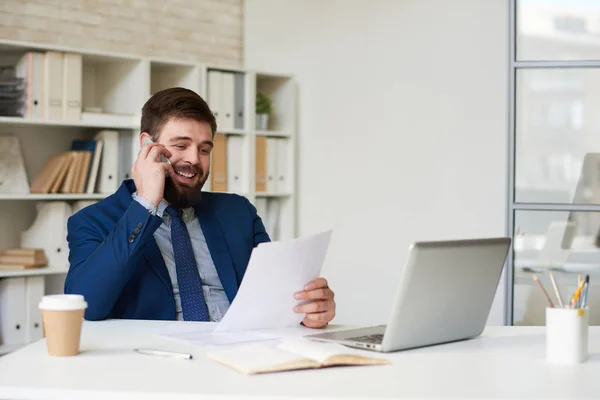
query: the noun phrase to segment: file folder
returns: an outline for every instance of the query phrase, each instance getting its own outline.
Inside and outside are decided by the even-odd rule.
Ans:
[[[63,53],[63,76],[62,80],[63,88],[63,119],[69,121],[78,121],[81,119],[82,105],[82,78],[83,72],[82,57],[80,54],[72,53]]]
[[[229,136],[227,139],[227,173],[228,191],[239,194],[243,193],[243,152],[244,138],[239,136]]]

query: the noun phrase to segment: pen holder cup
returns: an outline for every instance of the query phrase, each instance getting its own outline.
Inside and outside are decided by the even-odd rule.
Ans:
[[[588,354],[588,338],[589,312],[587,307],[582,309],[558,308],[547,308],[546,309],[546,361],[553,364],[569,365],[578,364],[587,360]]]

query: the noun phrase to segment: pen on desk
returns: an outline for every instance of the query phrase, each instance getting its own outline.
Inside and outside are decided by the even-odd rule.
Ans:
[[[558,303],[560,307],[560,308],[564,308],[564,303],[563,303],[559,289],[554,277],[553,273],[550,270],[549,272],[549,276],[556,295]]]
[[[192,355],[187,353],[182,353],[167,351],[153,349],[137,348],[133,350],[142,354],[157,356],[168,357],[182,359],[193,359]]]
[[[536,282],[542,291],[544,296],[546,299],[550,308],[554,308],[554,306],[551,300],[543,286],[538,276],[534,274],[533,277],[533,278]]]

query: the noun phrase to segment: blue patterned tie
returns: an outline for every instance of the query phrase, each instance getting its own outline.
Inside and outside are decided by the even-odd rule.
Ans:
[[[201,281],[188,231],[184,221],[182,219],[180,211],[169,206],[165,210],[171,217],[171,239],[173,247],[177,278],[184,320],[195,321],[209,321],[209,316],[203,293]]]

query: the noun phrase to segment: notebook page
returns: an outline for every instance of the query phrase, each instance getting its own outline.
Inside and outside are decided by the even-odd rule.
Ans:
[[[305,357],[280,349],[276,345],[272,344],[257,343],[225,348],[212,351],[206,354],[208,357],[246,373],[251,373],[273,371],[283,368],[287,369],[291,369],[296,366],[308,367],[312,365],[304,363]],[[313,367],[319,366],[315,364]]]
[[[315,360],[322,364],[330,357],[338,355],[351,355],[349,354],[363,355],[360,351],[354,350],[340,344],[332,343],[319,342],[308,339],[300,338],[291,339],[285,340],[278,345],[279,348],[288,352],[298,354],[296,355]]]

